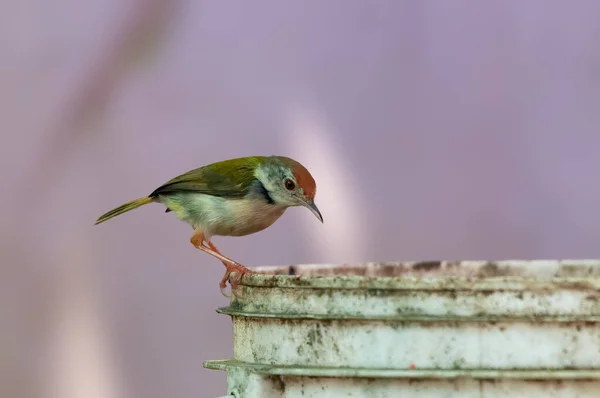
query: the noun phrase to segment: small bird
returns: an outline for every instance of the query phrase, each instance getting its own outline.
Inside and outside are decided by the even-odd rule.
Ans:
[[[234,290],[244,274],[253,272],[239,263],[223,255],[210,240],[214,236],[244,236],[261,231],[272,225],[290,206],[305,206],[323,223],[323,218],[314,201],[316,190],[316,183],[309,171],[297,161],[284,156],[251,156],[226,160],[210,164],[187,172],[172,179],[156,189],[149,195],[124,204],[100,216],[95,225],[141,206],[154,202],[160,203],[166,206],[166,212],[173,212],[178,219],[191,225],[194,231],[190,239],[194,247],[219,259],[226,266],[226,272],[219,285],[223,294],[231,273],[236,272],[236,278],[230,284]]]

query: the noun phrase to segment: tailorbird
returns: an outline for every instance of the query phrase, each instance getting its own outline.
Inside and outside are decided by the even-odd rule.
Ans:
[[[226,160],[210,164],[187,172],[174,178],[157,188],[149,195],[124,204],[98,217],[97,224],[146,204],[157,202],[166,206],[166,212],[173,212],[177,218],[191,225],[194,231],[190,239],[194,247],[219,259],[226,266],[226,272],[219,285],[223,294],[231,273],[236,272],[236,278],[230,283],[234,290],[244,274],[253,272],[239,263],[223,255],[211,241],[211,236],[244,236],[261,231],[270,226],[291,206],[305,206],[323,223],[323,218],[314,201],[316,190],[316,183],[309,171],[297,161],[284,156],[252,156]]]

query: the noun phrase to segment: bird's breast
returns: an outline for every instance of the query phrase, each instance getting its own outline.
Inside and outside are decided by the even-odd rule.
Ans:
[[[240,199],[236,200],[228,200],[224,207],[225,209],[223,220],[215,226],[214,234],[228,236],[242,236],[258,232],[265,229],[273,224],[285,211],[285,207],[278,206],[251,199]]]

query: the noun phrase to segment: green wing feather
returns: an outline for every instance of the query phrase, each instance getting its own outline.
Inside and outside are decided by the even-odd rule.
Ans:
[[[248,193],[250,186],[255,178],[254,174],[256,169],[267,157],[261,156],[253,156],[227,160],[214,163],[189,171],[181,175],[176,177],[162,185],[149,195],[150,198],[160,195],[166,195],[185,191],[190,192],[195,192],[214,196],[230,198],[242,198]]]

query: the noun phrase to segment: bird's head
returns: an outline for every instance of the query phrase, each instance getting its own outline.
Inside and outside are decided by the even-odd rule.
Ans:
[[[258,168],[256,174],[257,179],[261,181],[273,201],[278,205],[287,207],[296,206],[302,206],[306,207],[323,223],[322,216],[314,201],[316,190],[316,184],[314,179],[308,170],[298,162],[290,158],[278,156],[270,156]]]

